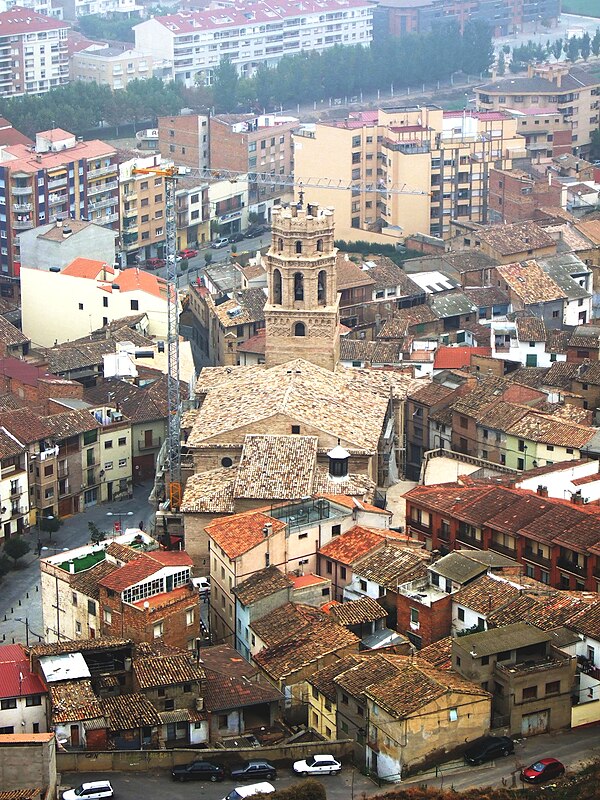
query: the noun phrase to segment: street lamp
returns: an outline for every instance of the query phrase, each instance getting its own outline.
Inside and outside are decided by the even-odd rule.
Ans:
[[[112,517],[117,517],[118,519],[117,523],[113,523],[113,534],[115,534],[115,528],[118,523],[119,529],[119,533],[123,532],[122,522],[122,518],[125,517],[133,516],[133,511],[129,511],[127,512],[107,512],[107,516]]]

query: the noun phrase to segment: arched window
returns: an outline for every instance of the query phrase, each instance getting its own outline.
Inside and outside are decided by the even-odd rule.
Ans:
[[[318,300],[319,304],[323,305],[327,305],[327,274],[325,270],[321,270],[318,274],[317,292]]]
[[[296,254],[301,254],[302,252],[302,241],[298,240],[295,243],[295,250]]]
[[[296,301],[300,301],[304,300],[304,278],[303,273],[297,271],[294,275],[294,298]]]
[[[304,323],[300,322],[297,322],[294,327],[294,336],[299,337],[304,337],[305,335],[305,327]]]
[[[283,239],[282,238],[278,238],[278,252],[282,252],[284,247]]]
[[[323,252],[323,241],[322,239],[318,239],[316,244],[316,248],[317,252]]]
[[[282,305],[282,277],[280,272],[277,268],[273,272],[273,303],[277,305]]]

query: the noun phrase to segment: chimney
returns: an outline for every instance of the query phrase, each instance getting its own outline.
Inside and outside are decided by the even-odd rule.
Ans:
[[[571,500],[573,504],[578,505],[583,505],[583,498],[580,492],[579,492],[572,494]]]
[[[262,530],[264,538],[268,538],[269,536],[272,532],[272,523],[266,523]]]
[[[71,560],[69,562],[69,573],[71,574],[75,574],[75,567],[74,562],[75,561]]]
[[[547,486],[539,485],[538,484],[537,490],[537,494],[542,497],[547,498],[548,496],[548,490]]]

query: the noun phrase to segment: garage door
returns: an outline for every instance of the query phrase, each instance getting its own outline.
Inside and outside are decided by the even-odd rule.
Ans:
[[[534,735],[547,732],[549,727],[550,711],[548,708],[547,710],[543,710],[523,716],[521,730],[522,735],[527,736]]]

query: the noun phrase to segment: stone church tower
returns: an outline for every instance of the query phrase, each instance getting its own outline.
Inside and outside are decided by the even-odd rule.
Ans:
[[[334,370],[339,360],[339,301],[336,282],[336,250],[334,246],[334,220],[333,211],[309,204],[305,207],[274,207],[272,213],[272,244],[264,259],[268,275],[268,299],[264,309],[266,326],[266,366],[270,367],[297,358],[302,358],[326,369]]]

